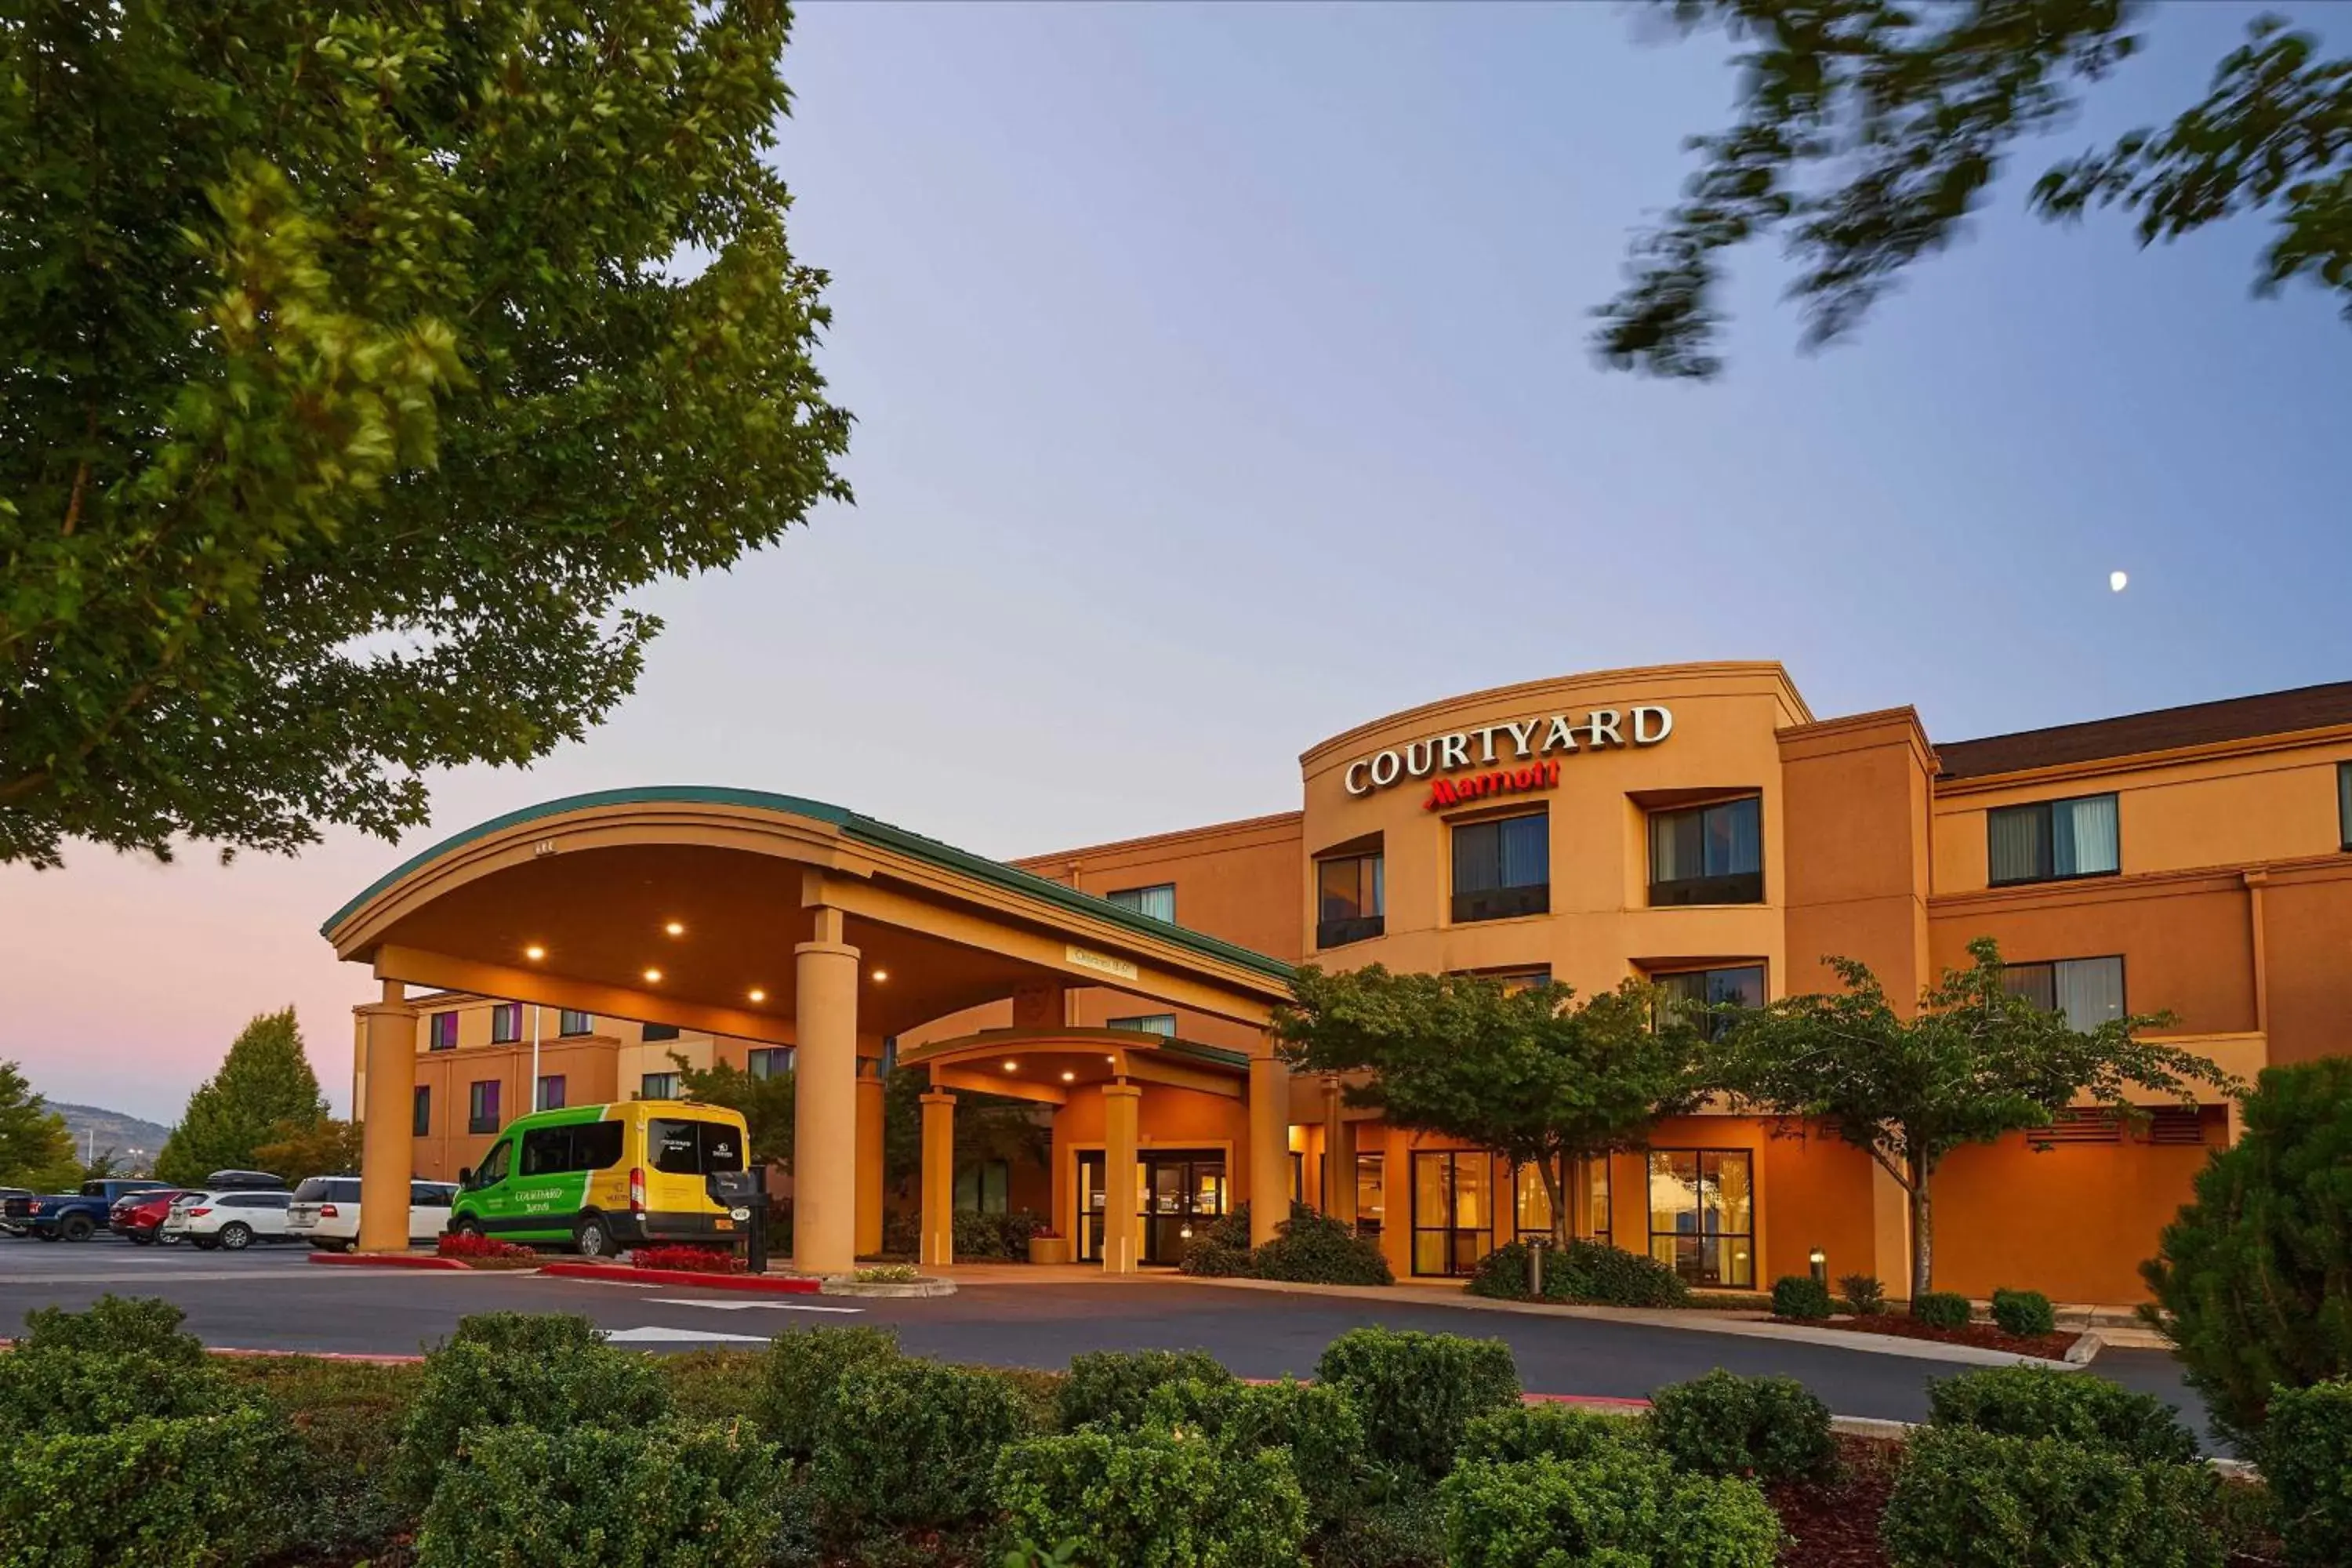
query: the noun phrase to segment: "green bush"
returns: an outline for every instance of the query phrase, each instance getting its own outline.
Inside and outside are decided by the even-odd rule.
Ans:
[[[1689,1303],[1690,1288],[1672,1268],[1648,1257],[1594,1241],[1577,1238],[1563,1248],[1545,1247],[1543,1299],[1588,1304],[1643,1308],[1675,1308]],[[1487,1252],[1475,1266],[1467,1289],[1473,1294],[1507,1300],[1527,1300],[1528,1242],[1512,1241]]]
[[[1990,1310],[1993,1322],[2005,1332],[2023,1337],[2032,1337],[2053,1333],[2057,1328],[2054,1307],[2046,1295],[2038,1291],[1996,1288],[1991,1296]]]
[[[2162,1232],[2157,1258],[2143,1265],[2157,1322],[2174,1345],[2189,1382],[2204,1398],[2216,1426],[2242,1442],[2255,1444],[2273,1387],[2298,1388],[2352,1374],[2352,1058],[2337,1057],[2265,1069],[2242,1106],[2244,1133],[2231,1147],[2213,1152],[2195,1183],[2193,1199]]]
[[[605,1342],[603,1331],[587,1317],[576,1314],[553,1314],[499,1311],[468,1315],[460,1319],[452,1342],[479,1344],[498,1353],[530,1356],[559,1354],[600,1346]]]
[[[1645,1422],[1633,1416],[1603,1414],[1560,1404],[1519,1405],[1479,1417],[1467,1425],[1456,1459],[1457,1468],[1475,1463],[1509,1464],[1547,1457],[1565,1461],[1582,1461],[1600,1452],[1623,1447],[1655,1453]]]
[[[987,1510],[990,1479],[997,1457],[1006,1445],[1028,1435],[1027,1404],[1017,1388],[992,1373],[905,1358],[872,1359],[844,1371],[826,1398],[809,1477],[820,1522],[832,1539],[853,1540],[912,1529],[959,1530],[977,1522]]]
[[[1344,1332],[1327,1347],[1318,1363],[1318,1380],[1343,1390],[1363,1418],[1370,1450],[1375,1461],[1433,1479],[1447,1472],[1468,1423],[1482,1415],[1519,1404],[1521,1391],[1510,1349],[1501,1341],[1368,1328]]]
[[[1237,1380],[1206,1352],[1145,1351],[1133,1352],[1089,1352],[1074,1356],[1060,1392],[1058,1405],[1059,1425],[1065,1432],[1088,1423],[1131,1430],[1144,1423],[1152,1393],[1163,1385],[1184,1383],[1231,1384]]]
[[[1802,1321],[1825,1320],[1832,1314],[1832,1304],[1826,1284],[1808,1274],[1783,1276],[1775,1280],[1771,1291],[1773,1315],[1780,1318]]]
[[[1197,1237],[1187,1247],[1178,1266],[1180,1273],[1198,1278],[1245,1278],[1251,1275],[1254,1256],[1246,1247],[1237,1248],[1212,1237]]]
[[[2292,1561],[2310,1568],[2338,1568],[2352,1562],[2352,1381],[2337,1380],[2304,1389],[2277,1391],[2271,1399],[2260,1450],[2263,1471],[2275,1503],[2278,1527]]]
[[[1352,1227],[1316,1212],[1295,1216],[1279,1226],[1276,1237],[1252,1252],[1248,1271],[1254,1278],[1303,1283],[1386,1286],[1394,1283],[1393,1274],[1375,1240],[1357,1236]]]
[[[36,1310],[26,1313],[26,1334],[16,1343],[17,1352],[63,1351],[114,1355],[140,1354],[182,1365],[201,1364],[207,1359],[201,1341],[179,1329],[185,1317],[181,1309],[160,1299],[122,1299],[109,1292],[80,1311],[55,1308]]]
[[[1942,1330],[1956,1330],[1967,1326],[1972,1319],[1972,1306],[1968,1297],[1953,1292],[1927,1291],[1917,1294],[1909,1304],[1909,1316],[1927,1327]]]
[[[2054,1439],[2105,1447],[2147,1463],[2189,1463],[2198,1456],[2198,1439],[2168,1404],[2152,1395],[2133,1392],[2096,1376],[2024,1365],[1980,1369],[1929,1384],[1930,1421],[1937,1426],[1961,1426],[2011,1436]]]
[[[2053,1439],[2012,1436],[1957,1426],[1930,1426],[1914,1433],[1884,1516],[1881,1534],[1895,1568],[2218,1568],[2224,1557],[2211,1521],[2218,1507],[2218,1480],[2203,1465],[2145,1464],[2114,1449]]]
[[[1041,1217],[1029,1210],[1001,1214],[958,1211],[952,1216],[952,1248],[958,1260],[1006,1259],[1026,1261],[1029,1237],[1045,1224]]]
[[[1835,1447],[1828,1407],[1797,1380],[1785,1376],[1741,1376],[1720,1369],[1654,1392],[1650,1422],[1655,1441],[1678,1468],[1698,1474],[1748,1477],[1767,1482],[1822,1477],[1835,1465]]]
[[[289,1541],[289,1518],[298,1493],[292,1435],[273,1412],[253,1405],[217,1415],[165,1419],[135,1418],[106,1432],[23,1436],[0,1449],[0,1568],[215,1568],[266,1560]]]
[[[28,1348],[0,1357],[0,1438],[28,1433],[101,1435],[129,1421],[146,1418],[165,1420],[215,1414],[244,1402],[219,1368],[206,1363],[179,1363],[140,1352],[122,1353]]]
[[[1887,1308],[1884,1283],[1874,1275],[1857,1273],[1839,1277],[1839,1289],[1855,1315],[1865,1317],[1882,1315]]]
[[[346,1563],[379,1558],[396,1535],[415,1529],[415,1514],[386,1491],[405,1412],[421,1377],[417,1367],[287,1355],[238,1359],[225,1365],[242,1394],[276,1409],[297,1436],[301,1475],[297,1492],[302,1500],[295,1522],[299,1562]]]
[[[1285,1568],[1299,1563],[1307,1528],[1306,1509],[1288,1455],[1279,1449],[1235,1447],[1204,1436],[1179,1436],[1160,1427],[1128,1433],[1092,1428],[1013,1444],[996,1461],[992,1493],[1013,1530],[1028,1541],[1072,1545],[1071,1562],[1107,1568]]]
[[[895,1329],[858,1326],[792,1331],[775,1336],[761,1361],[750,1411],[764,1436],[794,1460],[805,1461],[814,1457],[822,1433],[824,1413],[836,1382],[852,1368],[898,1360],[900,1352]]]
[[[1232,1381],[1165,1384],[1150,1392],[1143,1426],[1177,1434],[1202,1434],[1239,1453],[1279,1448],[1289,1453],[1313,1531],[1327,1531],[1349,1528],[1364,1508],[1370,1475],[1369,1450],[1363,1422],[1347,1395],[1339,1389],[1286,1380],[1256,1387]]]
[[[777,1450],[731,1426],[664,1425],[635,1429],[503,1427],[468,1431],[435,1493],[415,1543],[417,1568],[764,1568],[789,1500]]]
[[[1580,1461],[1543,1457],[1510,1464],[1463,1464],[1438,1489],[1447,1511],[1448,1568],[1770,1568],[1782,1543],[1779,1520],[1759,1489],[1748,1482],[1675,1475],[1661,1457],[1631,1448],[1601,1448]]]
[[[429,1500],[445,1465],[457,1448],[459,1435],[471,1428],[518,1426],[556,1430],[577,1425],[622,1428],[653,1424],[671,1414],[667,1384],[650,1359],[614,1349],[596,1340],[564,1339],[562,1331],[524,1330],[509,1340],[460,1337],[427,1355],[415,1397],[408,1409],[390,1479],[392,1495],[420,1510]],[[535,1349],[493,1348],[529,1343]]]

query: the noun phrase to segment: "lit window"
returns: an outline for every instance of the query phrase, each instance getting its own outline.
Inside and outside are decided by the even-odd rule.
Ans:
[[[1992,809],[1988,813],[1989,881],[1995,886],[2116,874],[2120,867],[2117,795],[2108,794]]]
[[[457,1047],[459,1015],[453,1010],[431,1014],[428,1020],[428,1047],[433,1051],[451,1050]]]
[[[1381,852],[1321,859],[1316,862],[1318,911],[1317,947],[1330,948],[1381,936],[1384,929],[1384,857]]]
[[[2002,978],[2008,993],[2026,998],[2042,1009],[2063,1014],[2071,1028],[2087,1034],[2101,1025],[2125,1016],[2124,962],[2120,954],[2102,957],[2004,964]]]
[[[1651,1150],[1648,1158],[1652,1255],[1694,1286],[1747,1288],[1754,1284],[1754,1194],[1751,1153],[1738,1150]]]
[[[1652,859],[1650,900],[1651,906],[1754,903],[1763,901],[1760,797],[1752,796],[1694,808],[1653,813],[1650,818]]]
[[[1452,919],[1459,923],[1549,912],[1549,815],[1539,813],[1455,825],[1452,830],[1453,891]]]
[[[499,1003],[491,1008],[491,1044],[515,1043],[522,1037],[522,1005],[518,1003]]]
[[[1175,1015],[1157,1014],[1108,1019],[1106,1026],[1112,1029],[1125,1029],[1153,1034],[1167,1037],[1175,1037],[1177,1020]]]
[[[1176,921],[1175,886],[1172,882],[1139,888],[1114,890],[1106,895],[1109,902],[1153,919],[1171,923]]]

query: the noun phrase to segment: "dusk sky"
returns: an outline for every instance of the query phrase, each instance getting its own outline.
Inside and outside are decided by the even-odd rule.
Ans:
[[[2352,333],[2318,289],[2252,299],[2260,224],[2144,252],[2115,216],[2057,229],[2022,210],[2041,163],[2189,104],[2254,8],[2174,6],[2152,19],[2153,47],[2011,181],[1968,242],[1918,268],[1852,344],[1804,356],[1771,251],[1741,256],[1726,379],[1710,386],[1651,383],[1594,367],[1587,313],[1614,290],[1629,234],[1676,195],[1685,135],[1719,126],[1732,100],[1720,40],[1664,44],[1645,15],[1614,6],[808,5],[785,67],[797,99],[777,157],[795,193],[794,247],[834,276],[826,374],[858,422],[848,468],[859,498],[725,575],[666,586],[642,601],[668,622],[638,691],[601,731],[524,773],[465,770],[435,779],[436,823],[398,847],[341,832],[294,860],[251,855],[225,870],[199,846],[171,866],[80,847],[62,871],[0,870],[0,1046],[47,1095],[170,1121],[249,1015],[293,1003],[338,1113],[349,1109],[351,1007],[373,989],[317,935],[325,915],[404,855],[489,815],[583,789],[688,782],[757,787],[836,802],[991,855],[1011,856],[1296,807],[1299,752],[1361,721],[1453,692],[1588,668],[1723,658],[1781,659],[1821,717],[1911,703],[1942,741],[2351,677]],[[2352,12],[2294,1],[2274,7],[2344,43]]]

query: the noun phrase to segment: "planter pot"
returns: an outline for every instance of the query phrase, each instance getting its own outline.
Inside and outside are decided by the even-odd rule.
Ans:
[[[1066,1265],[1070,1260],[1070,1247],[1067,1238],[1033,1236],[1027,1243],[1028,1261],[1034,1265]]]

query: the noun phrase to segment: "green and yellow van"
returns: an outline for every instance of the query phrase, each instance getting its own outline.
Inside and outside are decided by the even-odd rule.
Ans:
[[[650,1243],[735,1241],[744,1231],[735,1204],[721,1192],[746,1170],[747,1128],[742,1115],[732,1109],[672,1100],[635,1100],[534,1112],[507,1126],[476,1168],[462,1176],[449,1223],[451,1232],[483,1234],[517,1243],[567,1244],[585,1258],[608,1257],[625,1248]]]

